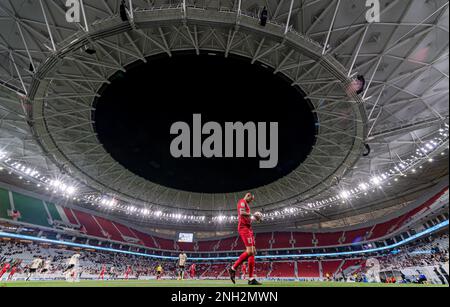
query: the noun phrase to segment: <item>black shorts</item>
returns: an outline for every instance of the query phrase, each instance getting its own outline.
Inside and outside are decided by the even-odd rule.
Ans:
[[[36,273],[37,269],[33,268],[30,268],[29,271],[31,273]]]
[[[157,275],[161,275],[161,272],[159,271],[156,272]]]
[[[185,266],[179,265],[179,270],[185,270]]]
[[[72,264],[68,265],[68,267],[66,269],[66,271],[73,269],[75,266],[74,264]]]

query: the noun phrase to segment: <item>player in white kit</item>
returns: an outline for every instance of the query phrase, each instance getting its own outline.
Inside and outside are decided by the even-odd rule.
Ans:
[[[181,251],[178,258],[178,280],[183,280],[184,278],[186,262],[187,262],[187,255],[182,251]]]
[[[48,260],[45,260],[43,266],[41,270],[41,274],[46,274],[50,273],[51,265],[51,263],[50,259],[46,259]]]
[[[72,256],[69,260],[68,265],[64,272],[65,276],[67,282],[78,282],[79,280],[79,259],[81,255],[77,253]]]
[[[39,258],[35,258],[32,262],[30,266],[29,267],[27,276],[26,281],[29,281],[32,276],[41,268],[43,264],[43,260]]]
[[[369,258],[366,262],[366,277],[368,281],[368,282],[375,283],[379,283],[381,282],[380,275],[381,266],[378,260],[374,258]]]

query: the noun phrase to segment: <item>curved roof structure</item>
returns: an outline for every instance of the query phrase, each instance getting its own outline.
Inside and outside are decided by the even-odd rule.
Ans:
[[[370,207],[391,206],[389,200],[415,193],[433,185],[448,174],[447,152],[448,142],[448,1],[429,1],[409,0],[380,1],[380,21],[367,22],[365,1],[349,0],[187,1],[126,1],[126,11],[121,11],[120,1],[80,0],[80,22],[67,22],[65,1],[18,1],[0,3],[0,156],[2,165],[11,172],[0,172],[2,181],[15,181],[9,177],[17,175],[26,179],[18,182],[33,189],[57,193],[83,206],[93,206],[119,214],[147,216],[150,224],[152,219],[198,223],[233,221],[233,210],[243,191],[228,193],[206,193],[185,191],[155,183],[136,175],[114,159],[98,140],[92,116],[100,89],[111,82],[110,78],[130,64],[147,61],[148,57],[163,54],[170,57],[180,51],[225,57],[240,56],[255,65],[263,65],[301,89],[312,106],[318,125],[315,145],[305,161],[284,177],[254,189],[257,200],[255,206],[271,218],[283,217],[298,221],[338,218],[340,213],[368,211]],[[358,95],[354,88],[357,76],[364,76],[366,88]],[[259,14],[265,5],[269,18],[265,26],[260,25]]]

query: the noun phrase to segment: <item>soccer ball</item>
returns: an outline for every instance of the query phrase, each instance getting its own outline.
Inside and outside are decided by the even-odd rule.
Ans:
[[[255,212],[253,215],[256,221],[259,222],[261,221],[263,216],[261,212]]]

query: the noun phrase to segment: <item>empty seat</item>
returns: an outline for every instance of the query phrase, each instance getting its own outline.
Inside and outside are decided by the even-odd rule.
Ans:
[[[318,261],[299,261],[298,264],[298,277],[311,278],[316,278],[320,277],[319,265]]]

